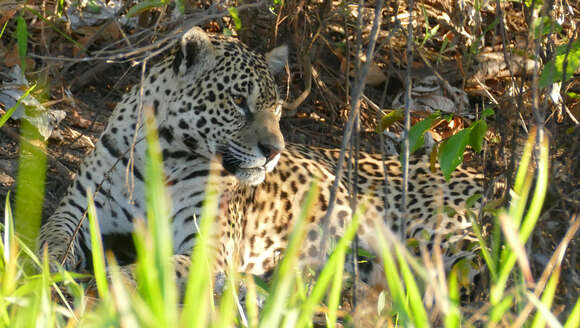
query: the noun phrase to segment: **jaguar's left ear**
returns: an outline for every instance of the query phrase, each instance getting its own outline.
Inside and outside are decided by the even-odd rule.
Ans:
[[[215,56],[213,54],[215,50],[207,33],[198,27],[193,27],[182,36],[179,49],[176,54],[173,64],[173,69],[176,74],[181,75],[185,75],[195,67],[204,67],[208,65]]]
[[[288,47],[285,45],[283,45],[273,49],[265,55],[266,61],[272,73],[275,74],[281,71],[285,66],[288,59]]]

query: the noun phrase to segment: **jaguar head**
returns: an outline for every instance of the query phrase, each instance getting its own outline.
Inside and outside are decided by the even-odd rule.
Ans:
[[[257,54],[235,39],[219,36],[211,36],[198,28],[194,28],[185,34],[171,64],[179,88],[170,101],[169,115],[178,119],[170,118],[173,123],[172,132],[186,146],[192,151],[209,159],[216,157],[220,159],[224,169],[235,176],[240,182],[252,185],[256,185],[264,181],[266,173],[272,171],[276,165],[284,148],[284,141],[279,125],[282,109],[273,75],[284,67],[287,57],[288,51],[286,46],[275,48],[264,56]]]

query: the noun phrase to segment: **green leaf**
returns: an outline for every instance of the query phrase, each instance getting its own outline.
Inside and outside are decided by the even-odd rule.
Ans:
[[[461,130],[461,131],[451,137],[440,147],[438,156],[441,169],[443,172],[445,179],[449,182],[451,174],[459,164],[461,164],[463,160],[463,153],[468,143],[469,139],[470,129]]]
[[[99,4],[97,2],[93,1],[89,1],[87,7],[86,7],[89,12],[94,14],[98,14],[101,12],[101,8]]]
[[[556,57],[548,62],[545,66],[539,81],[540,88],[544,88],[558,81],[566,81],[571,78],[580,65],[580,39],[577,39],[571,44],[569,53],[567,55],[568,45],[567,43],[558,47],[556,51]],[[563,69],[564,59],[567,59],[566,71],[563,75]]]
[[[146,11],[153,8],[161,7],[164,5],[163,2],[159,1],[144,1],[136,4],[135,6],[131,7],[127,13],[127,17],[133,17],[137,16]]]
[[[555,32],[557,33],[561,31],[561,26],[557,23],[553,21],[550,17],[546,16],[542,16],[534,20],[533,24],[534,36],[537,39],[542,37],[550,33]]]
[[[57,0],[57,13],[59,18],[62,17],[62,16],[64,12],[64,0]]]
[[[375,254],[368,251],[363,248],[359,247],[357,250],[358,256],[364,257],[367,259],[373,259],[377,256]],[[348,252],[349,254],[352,253],[352,249],[349,248]]]
[[[534,8],[541,8],[541,5],[542,7],[544,1],[542,0],[524,0],[524,2],[525,6],[529,8],[534,4]]]
[[[235,26],[236,30],[240,30],[242,27],[242,23],[240,18],[239,15],[238,9],[235,7],[229,7],[228,10],[234,21]]]
[[[481,152],[484,138],[488,127],[486,122],[483,120],[477,120],[472,126],[465,130],[470,130],[469,135],[469,143],[473,149],[477,152]]]
[[[452,207],[448,206],[443,206],[442,210],[447,216],[452,217],[456,216],[457,215],[457,211]]]
[[[19,57],[21,61],[21,67],[23,72],[27,71],[26,70],[26,61],[27,45],[28,35],[26,22],[21,14],[17,19],[17,25],[16,32],[18,52]]]
[[[380,122],[376,129],[376,133],[381,133],[387,128],[394,124],[396,122],[401,121],[404,117],[404,109],[398,109],[393,111],[382,117]]]
[[[495,114],[494,110],[491,108],[486,108],[481,114],[481,119],[484,119]]]
[[[441,117],[440,113],[439,111],[432,114],[427,118],[419,122],[412,126],[409,132],[409,136],[410,154],[414,153],[418,149],[423,146],[424,142],[424,135],[426,131],[430,128],[435,120]],[[403,161],[403,153],[401,153],[400,160]]]
[[[482,194],[481,193],[477,193],[472,195],[466,200],[466,208],[472,208],[475,204],[478,201],[482,198]]]
[[[179,13],[183,15],[185,12],[185,7],[184,0],[176,0],[176,6],[179,12]]]

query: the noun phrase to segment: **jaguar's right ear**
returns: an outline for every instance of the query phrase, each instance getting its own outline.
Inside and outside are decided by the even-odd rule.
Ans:
[[[285,45],[283,45],[273,49],[265,54],[266,61],[272,73],[275,74],[279,73],[283,69],[286,64],[288,60],[288,47]]]
[[[180,47],[175,56],[173,63],[173,69],[176,75],[184,76],[194,67],[200,64],[211,59],[214,49],[210,39],[206,32],[197,26],[192,28],[183,35],[180,43]]]

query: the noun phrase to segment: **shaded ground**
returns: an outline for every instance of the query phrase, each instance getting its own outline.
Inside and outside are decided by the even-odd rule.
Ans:
[[[511,1],[502,8],[505,19],[505,31],[493,23],[497,14],[495,4],[487,4],[476,16],[449,3],[427,1],[416,7],[414,13],[416,44],[414,60],[411,64],[414,83],[418,85],[435,71],[453,86],[466,92],[468,102],[464,111],[456,114],[453,123],[445,123],[433,129],[434,137],[447,137],[472,121],[484,107],[493,107],[497,114],[489,120],[490,128],[484,153],[473,156],[472,162],[485,170],[490,186],[499,180],[509,185],[526,132],[539,116],[551,135],[551,181],[543,214],[529,245],[534,276],[539,276],[555,248],[568,228],[571,215],[580,211],[580,128],[574,121],[580,119],[580,99],[563,96],[568,111],[542,97],[536,117],[532,111],[531,66],[526,70],[511,62],[511,72],[505,66],[504,43],[511,54],[518,49],[534,49],[527,38],[526,9]],[[238,33],[241,39],[253,48],[264,51],[282,43],[289,44],[291,55],[288,72],[279,76],[280,90],[289,103],[306,96],[297,108],[287,109],[281,124],[287,140],[322,146],[340,146],[344,124],[348,115],[348,85],[354,81],[347,71],[355,71],[357,14],[355,6],[343,6],[336,1],[290,3],[274,9],[275,15],[264,5],[239,12],[243,28]],[[101,23],[71,31],[61,22],[59,27],[88,48],[85,54],[40,20],[25,13],[29,34],[29,59],[29,79],[38,81],[46,101],[53,103],[49,108],[65,110],[67,115],[48,142],[47,153],[49,157],[44,206],[44,218],[54,210],[85,153],[90,150],[116,103],[129,86],[139,82],[139,69],[127,63],[113,64],[100,60],[86,62],[54,60],[60,58],[104,57],[129,50],[117,25]],[[361,110],[361,144],[364,150],[380,151],[381,137],[376,133],[377,119],[390,110],[403,88],[407,58],[405,53],[407,18],[405,4],[396,9],[391,3],[383,11],[372,80],[366,88]],[[0,203],[3,204],[8,191],[14,192],[17,174],[19,122],[11,120],[0,131]],[[179,23],[171,19],[171,10],[154,9],[139,16],[140,25],[124,28],[135,49],[160,39]],[[556,314],[577,300],[580,289],[580,269],[577,257],[579,240],[577,236],[567,253],[556,298]],[[576,4],[561,33],[542,44],[544,60],[563,42],[563,37],[577,37],[579,9]],[[234,31],[232,18],[226,17],[212,21],[205,20],[203,27],[210,32],[227,33]],[[9,66],[17,42],[11,36],[0,39],[0,58],[5,57],[5,66]],[[373,7],[367,4],[362,15],[362,44],[368,43]],[[577,78],[563,85],[563,90],[580,94],[580,82]],[[210,4],[197,3],[190,13],[209,13]],[[8,22],[6,35],[13,35],[16,28],[14,19]],[[413,113],[413,122],[428,115],[424,109]],[[511,85],[524,86],[524,93],[518,97]],[[499,61],[490,63],[492,54],[500,54]],[[14,16],[6,9],[2,22]],[[400,125],[390,129],[395,134],[400,131]],[[31,4],[40,10],[40,3],[31,0]],[[562,8],[555,8],[552,15],[557,16]],[[435,34],[430,37],[424,37],[429,30]],[[0,115],[7,109],[1,106]]]

